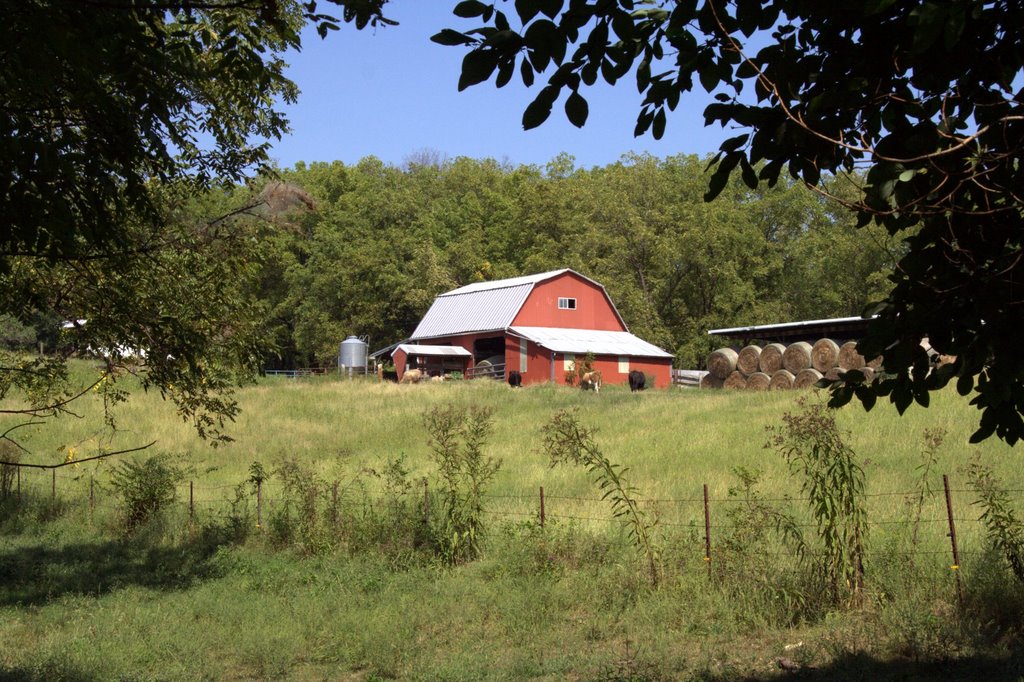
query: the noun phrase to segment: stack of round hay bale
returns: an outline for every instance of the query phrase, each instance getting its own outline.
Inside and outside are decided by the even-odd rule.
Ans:
[[[731,348],[721,348],[712,352],[707,359],[708,373],[701,382],[701,388],[724,388],[762,390],[773,389],[810,388],[823,378],[836,379],[845,371],[856,369],[864,373],[867,381],[873,381],[876,372],[881,366],[881,357],[868,362],[856,349],[856,342],[852,341],[841,344],[826,337],[812,344],[801,340],[786,346],[779,343],[771,343],[765,346],[749,345],[738,351]]]

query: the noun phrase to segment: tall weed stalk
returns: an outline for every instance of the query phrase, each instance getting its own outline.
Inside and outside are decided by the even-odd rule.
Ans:
[[[924,505],[927,500],[934,496],[935,492],[932,488],[930,483],[937,461],[937,452],[945,438],[946,430],[941,428],[925,429],[923,435],[924,445],[922,451],[922,462],[916,469],[919,474],[912,497],[908,501],[912,509],[912,535],[911,540],[914,547],[918,546],[920,524]]]
[[[652,538],[653,523],[649,523],[644,512],[640,509],[635,496],[636,489],[629,485],[624,476],[629,470],[612,462],[601,452],[593,438],[593,431],[581,425],[574,410],[561,410],[555,414],[549,423],[543,427],[543,447],[553,466],[564,463],[583,466],[595,476],[595,482],[602,491],[602,499],[611,502],[614,516],[623,521],[634,544],[642,551],[652,585],[658,585],[657,553]]]

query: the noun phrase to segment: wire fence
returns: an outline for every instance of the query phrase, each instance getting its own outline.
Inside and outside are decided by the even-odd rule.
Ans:
[[[985,551],[986,529],[982,517],[983,509],[974,505],[977,496],[972,489],[950,486],[948,476],[942,476],[943,485],[927,495],[920,490],[879,491],[864,495],[869,508],[867,534],[886,537],[913,533],[917,539],[908,550],[889,549],[887,553],[908,556],[948,557],[953,570],[958,570],[961,556],[975,556]],[[704,560],[711,561],[721,540],[744,528],[743,509],[756,505],[793,513],[790,527],[812,531],[817,524],[805,513],[808,497],[788,496],[745,498],[740,494],[723,497],[709,496],[706,484],[700,494],[687,497],[637,499],[638,505],[649,521],[668,532],[688,532],[704,544]],[[532,494],[484,494],[484,515],[495,520],[544,524],[566,522],[598,528],[620,524],[607,500],[599,497],[558,494],[539,486]],[[17,502],[46,501],[90,512],[115,512],[118,502],[115,490],[106,481],[70,467],[47,470],[18,469],[10,473],[3,492]],[[260,520],[286,503],[287,492],[280,482],[265,481],[260,484],[207,484],[193,480],[178,485],[175,505],[191,520],[224,517],[233,513],[239,504],[251,505]],[[377,481],[357,478],[322,485],[323,502],[358,507],[364,515],[387,503],[389,493]],[[429,510],[431,493],[423,480],[423,490],[406,493],[411,499],[422,495],[422,504]],[[1021,499],[1024,489],[1003,490],[1014,507]],[[780,547],[776,552],[781,556],[788,551]]]

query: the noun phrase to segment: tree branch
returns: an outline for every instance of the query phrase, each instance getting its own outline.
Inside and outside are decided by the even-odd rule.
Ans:
[[[35,464],[15,462],[0,461],[0,465],[27,468],[50,469],[56,469],[75,464],[80,464],[90,461],[102,459],[113,456],[118,455],[145,450],[156,444],[157,441],[153,441],[146,445],[114,452],[107,453],[87,458],[65,462],[60,464],[52,465]]]

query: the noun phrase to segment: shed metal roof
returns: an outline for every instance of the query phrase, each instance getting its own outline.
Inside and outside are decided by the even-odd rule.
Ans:
[[[463,347],[455,346],[412,344],[398,344],[395,350],[402,350],[408,355],[448,357],[471,357],[472,353]]]
[[[628,332],[540,327],[511,327],[509,331],[552,351],[562,353],[584,354],[588,352],[598,355],[669,358],[674,356]]]

